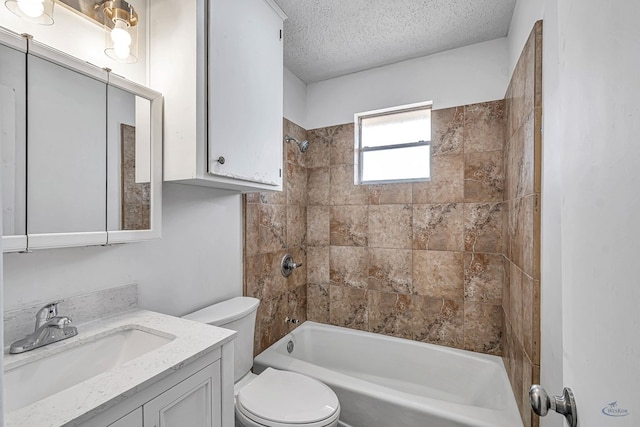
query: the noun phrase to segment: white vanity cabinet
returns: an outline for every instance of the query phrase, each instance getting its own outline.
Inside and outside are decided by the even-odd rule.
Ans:
[[[164,94],[164,180],[243,191],[268,190],[282,190],[283,55],[282,32],[284,13],[272,0],[189,0],[181,2],[177,11],[174,1],[154,0],[150,5],[150,52],[149,56],[150,86]]]
[[[221,427],[221,402],[220,363],[217,361],[194,374],[158,396],[108,426],[110,427]]]
[[[144,427],[181,427],[185,426],[198,427],[221,427],[221,400],[219,362],[215,362],[154,399],[143,406]]]
[[[82,424],[82,427],[225,427],[233,425],[234,416],[233,397],[233,343],[231,342],[188,365],[179,369],[165,378],[133,395],[129,396],[121,403]]]
[[[139,427],[143,425],[143,409],[144,408],[140,407],[132,412],[126,415],[117,421],[108,425],[107,427]]]

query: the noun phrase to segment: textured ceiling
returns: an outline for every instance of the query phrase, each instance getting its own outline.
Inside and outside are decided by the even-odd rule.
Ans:
[[[275,0],[289,17],[284,26],[284,65],[307,84],[375,67],[506,36],[516,0]]]

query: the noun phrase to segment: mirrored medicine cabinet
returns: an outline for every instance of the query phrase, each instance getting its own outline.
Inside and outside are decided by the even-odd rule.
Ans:
[[[3,252],[12,252],[36,249],[121,243],[151,239],[160,237],[161,214],[162,152],[162,98],[160,94],[102,69],[47,47],[26,37],[0,30],[0,135],[1,139]]]

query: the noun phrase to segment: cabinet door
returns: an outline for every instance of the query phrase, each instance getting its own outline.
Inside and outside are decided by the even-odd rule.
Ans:
[[[221,427],[221,401],[220,362],[216,361],[152,400],[143,406],[144,418],[144,427]]]
[[[209,72],[208,76],[209,98],[209,169],[210,174],[276,186],[282,184],[282,156],[283,74],[282,19],[265,0],[211,0],[209,18]],[[224,163],[218,160],[224,156]]]
[[[0,192],[2,196],[2,228],[3,252],[26,250],[27,245],[26,232],[26,129],[24,125],[26,117],[26,42],[19,37],[10,35],[0,32],[0,137],[1,185]]]
[[[106,244],[106,72],[90,66],[87,74],[78,70],[58,64],[55,52],[47,60],[30,52],[27,56],[27,221],[27,230],[30,247],[37,248],[79,243],[90,244]],[[88,74],[95,69],[100,78]],[[76,61],[64,59],[71,63]]]
[[[113,423],[108,425],[107,427],[143,427],[143,413],[142,406],[117,421]]]

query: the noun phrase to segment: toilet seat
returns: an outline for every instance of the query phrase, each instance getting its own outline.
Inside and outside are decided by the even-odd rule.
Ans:
[[[339,403],[336,395],[328,386],[314,379],[298,373],[268,368],[249,384],[239,391],[236,398],[236,410],[242,415],[258,425],[276,427],[324,427],[330,425],[337,420],[340,410]]]

